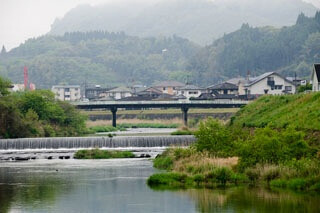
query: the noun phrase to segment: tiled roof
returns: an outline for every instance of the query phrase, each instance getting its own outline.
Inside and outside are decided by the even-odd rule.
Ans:
[[[125,87],[118,87],[109,91],[107,92],[131,92],[133,91],[129,88]]]
[[[239,87],[234,84],[228,83],[229,82],[225,82],[220,84],[209,86],[208,89],[217,90],[225,90],[223,89],[232,90],[237,90],[238,88]]]

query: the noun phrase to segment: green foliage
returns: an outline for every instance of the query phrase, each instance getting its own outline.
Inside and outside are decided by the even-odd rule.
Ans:
[[[268,125],[273,128],[286,128],[287,126],[291,126],[303,131],[310,130],[320,130],[320,125],[314,125],[320,123],[320,93],[311,93],[309,94],[305,94],[282,96],[264,96],[253,102],[248,105],[240,110],[236,115],[233,120],[232,126],[237,128],[248,127],[264,127]]]
[[[171,135],[192,135],[195,133],[193,131],[189,130],[178,130],[176,131],[171,133]]]
[[[9,94],[9,91],[8,90],[11,86],[11,82],[5,79],[3,79],[0,75],[0,97],[3,96],[5,96]]]
[[[195,73],[199,73],[197,80],[206,79],[217,81],[221,79],[231,78],[238,75],[242,76],[246,76],[249,69],[253,75],[258,75],[270,71],[277,70],[286,76],[293,76],[294,71],[299,76],[309,78],[312,68],[313,63],[317,63],[320,59],[319,52],[320,30],[320,25],[316,18],[311,18],[304,16],[299,16],[297,24],[289,27],[285,27],[278,29],[271,27],[260,27],[262,28],[251,27],[247,24],[243,24],[240,30],[225,35],[200,51],[190,62],[189,71]]]
[[[213,154],[217,156],[230,156],[232,152],[232,148],[233,146],[230,133],[227,128],[218,121],[211,118],[210,117],[207,121],[203,122],[201,122],[198,131],[195,132],[195,136],[197,139],[195,146],[198,151],[202,151],[206,150]]]
[[[147,181],[148,185],[151,186],[159,186],[163,185],[167,186],[172,187],[184,186],[187,182],[188,177],[184,174],[169,172],[171,173],[165,173],[155,174],[149,177]]]
[[[23,66],[27,65],[30,71],[30,78],[37,86],[37,88],[49,88],[53,85],[60,84],[80,84],[86,81],[92,84],[97,84],[108,87],[113,86],[118,86],[124,82],[128,82],[133,80],[144,85],[153,83],[157,80],[167,80],[170,73],[179,70],[186,70],[187,62],[198,49],[196,45],[184,39],[175,36],[166,38],[140,38],[126,35],[123,33],[111,33],[100,31],[84,33],[79,32],[67,33],[63,36],[52,36],[48,35],[40,37],[36,39],[29,39],[25,43],[14,49],[4,57],[0,57],[0,75],[6,75],[15,82],[21,81],[18,74]],[[161,51],[165,49],[169,49],[165,54]]]
[[[166,157],[158,156],[160,157],[155,158],[153,162],[153,166],[156,168],[160,169],[171,170],[172,168],[173,162],[172,158],[168,156]]]
[[[312,85],[308,83],[306,85],[302,85],[298,87],[298,93],[302,93],[306,91],[312,91]]]
[[[67,103],[54,100],[54,96],[50,91],[42,90],[35,91],[31,91],[20,93],[14,93],[1,98],[0,101],[0,137],[5,138],[41,137],[64,136],[77,136],[81,135],[86,131],[85,122],[86,118],[77,111],[74,106]]]
[[[292,128],[288,128],[282,131],[273,130],[269,126],[264,128],[256,129],[254,136],[246,140],[238,142],[238,155],[240,158],[239,168],[243,170],[245,168],[254,166],[259,163],[260,164],[277,164],[295,159],[301,159],[305,157],[314,157],[316,153],[313,153],[311,148],[304,139],[304,135],[303,133]]]
[[[90,150],[80,150],[75,153],[74,158],[77,159],[103,159],[120,158],[134,158],[135,156],[132,152],[128,151],[111,151],[96,149],[92,149]]]

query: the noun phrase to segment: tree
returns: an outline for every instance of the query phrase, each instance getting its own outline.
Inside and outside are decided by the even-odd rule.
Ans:
[[[5,55],[7,52],[5,46],[3,45],[2,49],[0,54],[3,55]]]
[[[3,96],[5,96],[9,94],[8,88],[12,87],[11,86],[11,82],[5,79],[3,79],[0,75],[0,97]]]

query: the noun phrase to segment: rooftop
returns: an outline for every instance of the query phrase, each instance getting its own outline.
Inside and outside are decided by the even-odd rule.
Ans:
[[[208,89],[217,90],[238,90],[238,86],[234,84],[226,82],[224,82],[219,84],[213,85],[208,87]]]

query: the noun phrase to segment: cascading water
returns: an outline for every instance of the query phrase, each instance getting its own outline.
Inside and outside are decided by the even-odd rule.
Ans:
[[[96,147],[101,148],[110,148],[133,147],[158,147],[181,146],[187,146],[192,144],[195,140],[194,136],[122,136],[110,138],[111,137],[80,137],[58,138],[32,138],[10,139],[0,139],[0,150],[6,150],[37,149],[65,149],[88,148],[92,148]]]

